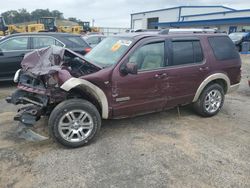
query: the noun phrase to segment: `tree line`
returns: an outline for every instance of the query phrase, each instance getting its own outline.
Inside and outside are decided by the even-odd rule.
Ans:
[[[39,20],[40,17],[54,17],[58,19],[64,19],[63,13],[58,10],[54,10],[50,11],[49,9],[37,9],[31,12],[29,12],[25,9],[20,9],[18,10],[10,10],[2,13],[1,16],[4,17],[6,24],[16,24],[26,22],[35,21]]]

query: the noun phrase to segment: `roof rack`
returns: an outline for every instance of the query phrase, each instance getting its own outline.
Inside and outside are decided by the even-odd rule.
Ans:
[[[191,28],[183,28],[185,29],[181,28],[183,29],[164,29],[159,31],[158,34],[164,34],[179,33],[222,33],[216,29],[207,29]]]
[[[162,30],[152,29],[138,29],[133,31],[134,32],[156,32],[158,33]]]

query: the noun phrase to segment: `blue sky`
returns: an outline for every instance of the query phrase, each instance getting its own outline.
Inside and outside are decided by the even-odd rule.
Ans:
[[[25,8],[29,11],[40,8],[48,8],[51,10],[55,9],[59,10],[64,13],[64,17],[75,17],[79,18],[83,20],[91,21],[93,18],[95,21],[95,25],[99,26],[116,27],[130,27],[130,14],[132,13],[151,10],[186,5],[222,5],[231,7],[237,9],[250,9],[250,0],[171,0],[143,0],[139,1],[131,0],[31,0],[5,0],[5,2],[1,4],[0,9],[0,13],[12,9],[16,10],[21,8]]]

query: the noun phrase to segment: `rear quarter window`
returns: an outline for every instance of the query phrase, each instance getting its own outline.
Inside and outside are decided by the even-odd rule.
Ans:
[[[214,54],[217,60],[226,60],[235,59],[239,58],[239,53],[237,52],[234,44],[229,37],[225,36],[217,36],[213,37],[209,37],[208,40],[212,48]]]
[[[72,47],[77,47],[75,48],[81,47],[86,48],[90,46],[83,40],[85,39],[83,39],[79,36],[65,36],[64,39],[65,40],[67,41],[67,46]]]

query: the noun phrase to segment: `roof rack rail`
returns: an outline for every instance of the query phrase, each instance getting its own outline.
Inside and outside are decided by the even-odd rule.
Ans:
[[[181,28],[183,29],[166,29],[160,30],[158,34],[163,34],[178,33],[222,33],[216,29],[207,29],[191,28],[183,28],[185,29]]]
[[[134,32],[159,32],[162,30],[152,29],[136,29],[138,30],[134,30]]]

